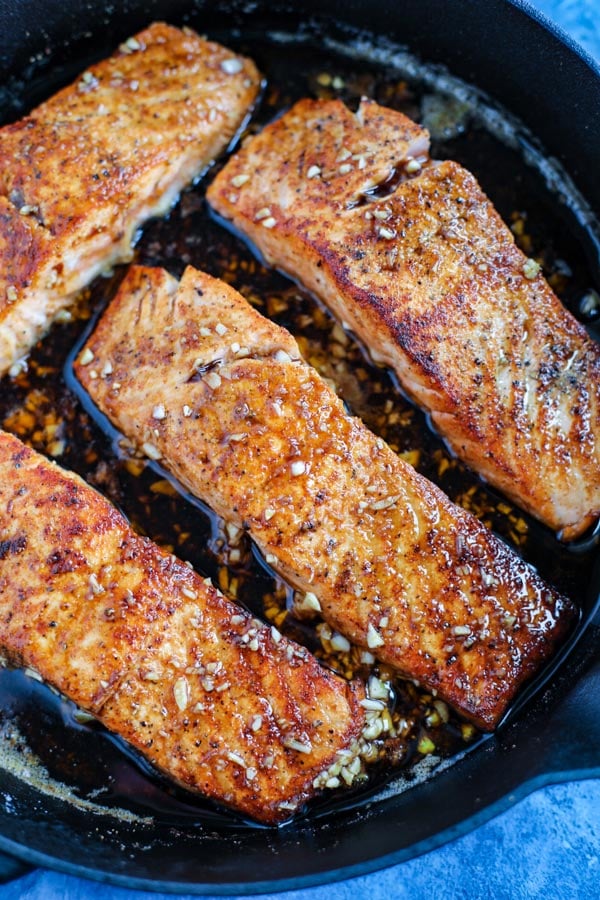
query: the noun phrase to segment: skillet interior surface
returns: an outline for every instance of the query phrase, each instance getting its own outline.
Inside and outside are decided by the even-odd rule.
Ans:
[[[384,373],[372,367],[359,348],[341,343],[332,321],[308,294],[258,264],[244,244],[207,214],[202,195],[214,171],[184,196],[167,220],[150,223],[137,244],[136,261],[165,266],[177,275],[186,261],[225,277],[249,296],[262,298],[265,311],[303,338],[304,353],[339,387],[349,406],[452,496],[471,507],[539,569],[546,578],[582,603],[582,621],[557,672],[537,681],[493,738],[465,740],[458,722],[429,732],[437,751],[420,761],[416,748],[425,729],[419,693],[399,685],[399,703],[415,705],[415,728],[406,744],[410,768],[380,773],[366,790],[313,806],[302,818],[276,831],[253,826],[170,789],[99,728],[78,722],[73,707],[21,673],[0,672],[0,717],[8,765],[1,774],[0,847],[29,861],[145,888],[239,893],[306,884],[364,872],[431,848],[543,782],[598,771],[600,726],[593,706],[600,676],[594,663],[599,637],[593,622],[600,580],[596,534],[568,549],[505,503],[456,464]],[[120,40],[158,16],[190,26],[252,56],[267,77],[267,89],[251,126],[267,121],[300,95],[340,96],[352,105],[364,93],[420,119],[426,107],[436,134],[432,156],[456,158],[473,171],[528,250],[543,257],[545,271],[567,305],[598,335],[593,289],[598,287],[598,234],[587,204],[525,130],[483,97],[386,43],[330,22],[302,19],[289,12],[232,5],[228,13],[197,3],[192,9],[161,4],[123,4],[103,28],[99,11],[77,3],[63,9],[47,3],[44,35],[38,27],[27,37],[12,23],[19,52],[3,47],[5,120],[14,119],[78,74],[88,62],[108,54]],[[110,297],[124,271],[118,270],[111,279],[98,281],[75,323],[59,329],[33,353],[29,372],[1,385],[0,422],[46,453],[57,438],[64,444],[57,461],[86,475],[154,539],[169,545],[215,579],[237,577],[239,598],[260,611],[260,590],[278,593],[270,577],[242,547],[243,569],[224,565],[229,555],[219,523],[202,508],[174,496],[156,468],[135,473],[99,420],[87,411],[70,373],[69,360],[89,326],[88,311],[97,311]],[[478,85],[490,86],[489,61],[467,52],[475,20],[455,22],[459,56],[438,36],[423,38],[420,28],[438,33],[441,4],[421,3],[421,17],[408,2],[393,35],[435,62],[444,61]],[[575,163],[560,120],[543,143],[562,158],[589,202],[599,209],[584,165],[587,143]],[[514,28],[525,40],[535,25],[507,3],[496,3],[493,28]],[[585,72],[590,99],[600,92],[597,76],[542,32],[533,32],[565,55],[574,73]],[[513,92],[514,72],[506,59],[507,75],[496,95],[523,114]],[[367,11],[357,2],[346,9],[347,20],[364,25]],[[369,374],[362,388],[352,376],[357,365]],[[286,592],[280,588],[280,612],[285,612]],[[538,114],[525,117],[535,127]],[[435,778],[423,780],[436,767]]]

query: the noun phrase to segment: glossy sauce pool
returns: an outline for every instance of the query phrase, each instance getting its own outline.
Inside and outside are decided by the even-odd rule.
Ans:
[[[455,159],[473,171],[528,255],[538,258],[549,281],[568,307],[594,331],[600,312],[593,283],[598,236],[575,192],[562,203],[552,191],[545,162],[520,135],[516,126],[475,93],[403,55],[369,53],[366,45],[349,54],[308,36],[211,34],[215,38],[254,58],[267,80],[262,100],[247,129],[254,131],[302,96],[339,97],[354,106],[363,95],[400,110],[433,129],[432,157]],[[223,591],[307,646],[344,675],[369,674],[357,651],[334,651],[327,631],[293,615],[293,594],[257,557],[245,535],[235,533],[202,504],[183,494],[158,466],[129,457],[117,435],[91,407],[73,379],[69,362],[125,272],[124,266],[93,285],[68,323],[55,326],[50,336],[33,350],[27,370],[0,382],[0,425],[69,469],[77,471],[121,509],[137,529],[211,577]],[[304,357],[334,384],[350,410],[455,501],[470,509],[536,566],[544,578],[585,606],[594,600],[590,586],[597,550],[592,536],[569,548],[467,472],[431,431],[424,416],[403,398],[391,375],[371,363],[367,354],[311,295],[276,272],[266,269],[237,235],[223,228],[207,210],[203,193],[221,162],[185,194],[167,218],[149,223],[136,243],[135,262],[163,266],[178,277],[188,263],[227,280],[261,311],[295,334]],[[168,821],[193,820],[219,828],[240,827],[240,819],[168,783],[98,724],[84,721],[74,706],[25,673],[0,669],[0,754],[26,755],[55,783],[64,785],[68,794],[107,808],[116,807]],[[378,742],[380,757],[367,784],[356,790],[332,792],[309,807],[308,815],[324,814],[350,804],[359,804],[402,770],[410,778],[420,760],[436,761],[475,747],[481,739],[471,727],[437,705],[434,697],[412,684],[395,680],[391,716],[395,737]],[[90,60],[80,59],[30,84],[13,105],[18,115],[77,75]]]

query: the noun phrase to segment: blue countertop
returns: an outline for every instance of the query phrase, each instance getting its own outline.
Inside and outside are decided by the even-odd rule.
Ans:
[[[368,897],[372,900],[401,900],[485,898],[520,900],[543,897],[549,900],[583,900],[600,897],[600,779],[549,786],[518,802],[510,809],[468,834],[428,854],[377,873],[321,887],[263,896],[291,900],[349,900],[356,897]],[[122,900],[163,899],[163,894],[134,892],[39,869],[0,888],[0,900]],[[600,0],[532,0],[531,4],[558,25],[600,62]]]

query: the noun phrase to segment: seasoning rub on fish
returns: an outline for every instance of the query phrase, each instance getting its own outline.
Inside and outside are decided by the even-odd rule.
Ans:
[[[151,459],[161,460],[186,488],[209,503],[221,516],[248,530],[268,562],[304,593],[331,626],[409,678],[418,680],[479,726],[491,729],[498,721],[520,684],[548,657],[571,623],[574,608],[470,514],[459,508],[347,412],[342,402],[303,359],[291,334],[258,314],[235,290],[218,280],[188,267],[180,283],[162,269],[132,267],[76,362],[75,373],[98,406],[127,437]]]
[[[513,501],[568,540],[580,535],[600,516],[600,349],[554,295],[534,260],[526,258],[472,175],[455,162],[429,160],[427,132],[398,112],[364,100],[355,115],[341,102],[303,100],[245,144],[215,179],[207,195],[212,206],[252,240],[267,261],[290,274],[319,296],[366,345],[374,358],[394,369],[405,392],[429,413],[432,423],[456,454]]]
[[[136,534],[112,505],[75,475],[66,472],[7,434],[0,432],[0,651],[13,665],[26,666],[126,740],[160,770],[178,783],[270,825],[286,819],[330,780],[330,769],[361,773],[361,731],[374,706],[360,685],[350,684],[320,666],[313,656],[229,601],[188,566]]]
[[[112,57],[88,68],[79,78],[20,121],[0,129],[0,376],[11,370],[16,372],[30,349],[57,317],[65,316],[77,293],[100,273],[131,257],[131,244],[139,227],[151,217],[166,213],[184,187],[200,174],[228,144],[243,122],[260,88],[260,77],[253,63],[217,44],[202,40],[195,33],[156,23],[126,41]]]

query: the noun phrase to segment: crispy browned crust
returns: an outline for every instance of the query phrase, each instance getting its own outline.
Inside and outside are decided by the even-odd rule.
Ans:
[[[217,44],[203,40],[196,35],[157,22],[123,44],[113,56],[87,69],[78,80],[35,109],[29,116],[0,130],[0,376],[6,372],[47,329],[58,313],[72,302],[78,291],[102,271],[129,258],[136,229],[151,216],[166,213],[181,191],[225,148],[242,123],[256,97],[261,79],[253,63]]]
[[[581,535],[600,515],[600,350],[515,245],[513,237],[471,174],[454,162],[430,163],[426,156],[427,134],[401,114],[364,101],[355,116],[339,101],[304,101],[250,140],[217,177],[208,191],[209,202],[252,240],[267,260],[288,272],[323,299],[362,339],[376,359],[394,368],[405,391],[430,414],[433,423],[457,455],[527,511],[569,540]],[[365,191],[385,181],[395,170],[397,185],[384,199],[365,201]],[[258,214],[266,206],[273,223],[269,228]]]
[[[9,435],[0,432],[0,647],[14,664],[31,667],[49,683],[126,740],[158,768],[181,784],[268,824],[280,823],[316,792],[312,781],[337,760],[337,753],[349,747],[364,725],[363,690],[324,670],[310,654],[238,608],[184,564],[133,533],[124,519],[108,502],[76,476],[63,471]],[[303,744],[306,753],[289,746],[290,740]]]
[[[324,618],[338,630],[410,679],[417,679],[482,728],[493,728],[521,683],[546,660],[572,623],[574,608],[472,516],[459,508],[345,411],[342,403],[312,368],[302,361],[292,335],[258,314],[236,291],[217,280],[188,267],[180,284],[162,269],[132,268],[75,365],[76,374],[101,409],[141,450],[163,462],[185,486],[224,516],[249,530],[260,549],[288,580],[318,598]]]

